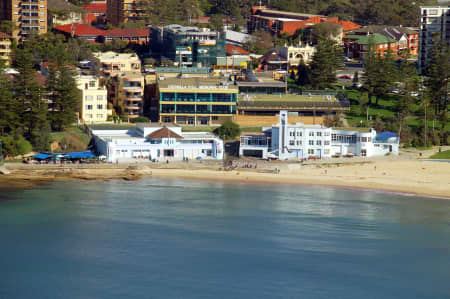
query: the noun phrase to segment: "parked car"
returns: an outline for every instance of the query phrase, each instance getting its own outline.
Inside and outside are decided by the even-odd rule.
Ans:
[[[344,75],[339,76],[340,79],[351,79],[353,78],[349,75],[344,74]]]

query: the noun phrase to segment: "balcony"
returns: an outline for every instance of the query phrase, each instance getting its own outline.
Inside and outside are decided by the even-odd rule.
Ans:
[[[125,110],[134,110],[136,111],[142,109],[138,106],[124,106]]]

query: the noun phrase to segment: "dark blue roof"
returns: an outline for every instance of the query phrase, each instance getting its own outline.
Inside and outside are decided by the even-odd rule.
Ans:
[[[395,137],[397,137],[397,134],[392,132],[383,132],[376,135],[377,140],[378,139],[387,139]]]

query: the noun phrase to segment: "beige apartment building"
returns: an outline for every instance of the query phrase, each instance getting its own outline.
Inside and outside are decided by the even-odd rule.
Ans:
[[[114,106],[116,110],[120,110],[129,118],[135,118],[141,116],[143,112],[144,92],[144,76],[139,72],[125,72],[113,78],[112,83],[109,87],[109,100]]]
[[[107,121],[108,114],[110,114],[108,110],[107,94],[107,90],[105,86],[101,86],[99,80],[96,76],[86,75],[78,75],[76,79],[78,87],[82,92],[82,104],[81,119],[86,123],[94,123],[103,122]]]
[[[103,52],[94,53],[94,56],[100,60],[101,64],[101,69],[104,75],[113,77],[126,72],[141,72],[141,62],[137,54],[133,53],[118,53],[110,51],[102,53]]]
[[[25,38],[34,32],[38,34],[43,34],[47,32],[47,0],[2,0],[0,3],[0,22],[5,20],[10,21],[14,24],[16,28],[12,33],[12,38],[19,39]]]
[[[130,21],[134,21],[143,20],[147,16],[146,7],[149,0],[107,0],[107,21],[111,23],[113,26],[117,26],[123,23]]]
[[[2,32],[0,32],[0,59],[4,61],[5,65],[8,66],[10,61],[10,56],[11,48],[10,50],[11,44],[11,37],[8,35]]]

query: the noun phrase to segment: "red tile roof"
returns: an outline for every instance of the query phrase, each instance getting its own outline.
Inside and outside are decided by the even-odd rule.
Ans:
[[[82,6],[85,11],[92,12],[97,12],[106,13],[107,9],[107,4],[105,3],[90,3]]]
[[[230,44],[226,44],[226,54],[229,55],[248,55],[249,53],[249,52],[240,47],[239,47],[235,45]]]
[[[144,36],[148,37],[149,35],[149,29],[114,29],[110,30],[104,31],[103,35],[105,36],[116,37],[129,36],[127,37],[138,36]]]
[[[151,133],[147,136],[149,138],[154,139],[171,138],[182,139],[184,138],[166,127],[164,127]]]
[[[77,36],[103,36],[105,32],[104,30],[101,30],[94,27],[83,24],[78,23],[74,23],[72,24],[68,24],[54,27],[54,29],[58,31],[63,32],[70,34],[72,34],[72,30],[74,30],[74,35]]]
[[[344,32],[354,30],[361,28],[361,26],[353,22],[349,21],[339,21],[339,25],[340,23],[343,27],[343,30]]]

